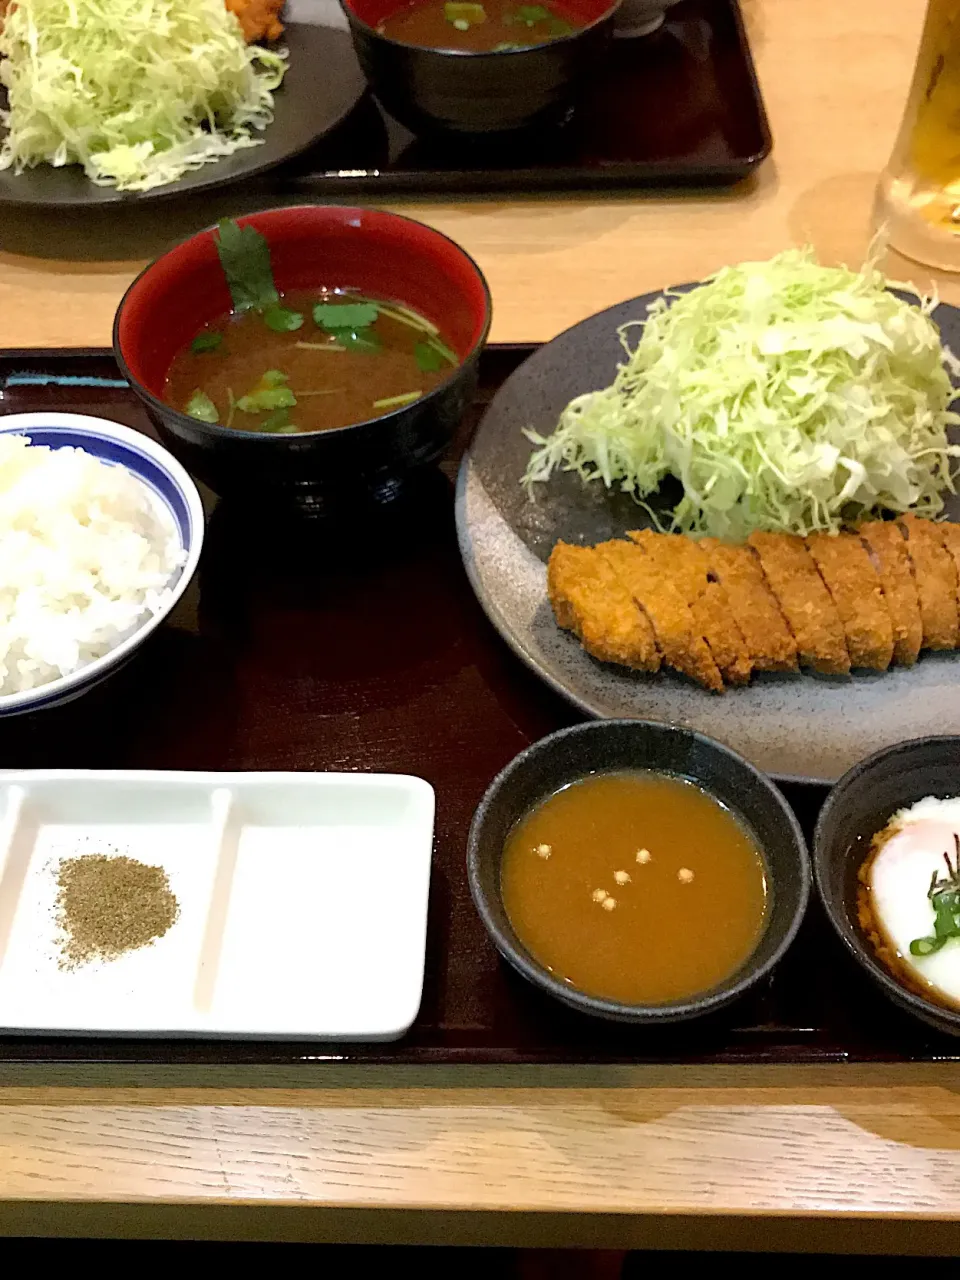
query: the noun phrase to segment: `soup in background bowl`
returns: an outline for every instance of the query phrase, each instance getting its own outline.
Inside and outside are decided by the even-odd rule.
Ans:
[[[602,74],[601,61],[611,39],[617,0],[560,0],[544,5],[510,5],[507,0],[449,8],[429,0],[412,4],[405,0],[340,0],[350,26],[356,54],[373,90],[387,111],[415,133],[492,134],[556,125],[569,115],[590,75]]]
[[[573,35],[585,25],[578,15],[553,0],[540,4],[522,3],[518,0],[419,0],[407,0],[379,23],[376,29],[378,33],[398,42],[424,48],[486,53],[510,52]]]
[[[482,273],[465,251],[442,234],[401,215],[349,207],[303,206],[255,213],[237,220],[240,228],[251,227],[266,239],[281,311],[296,311],[289,303],[314,298],[322,305],[325,290],[338,290],[337,301],[355,298],[379,300],[428,322],[451,357],[431,385],[422,380],[397,395],[418,391],[417,397],[374,408],[374,401],[394,398],[371,392],[369,416],[353,424],[305,423],[296,430],[244,430],[225,425],[230,406],[219,404],[204,419],[186,411],[192,391],[204,391],[201,376],[177,383],[177,405],[170,402],[175,364],[198,338],[224,324],[235,305],[217,252],[218,228],[207,228],[157,259],[131,285],[120,304],[113,329],[116,360],[171,451],[213,491],[314,514],[394,499],[418,471],[437,459],[449,443],[475,390],[478,360],[492,320],[489,292]],[[265,358],[274,331],[263,325],[264,348],[233,390],[235,400],[265,390],[264,374],[292,390],[300,406],[312,398],[295,392],[332,390],[328,375],[309,386],[294,386],[288,372]],[[328,345],[330,334],[310,313],[298,330],[279,333],[284,342],[299,332],[305,340]],[[193,356],[209,378],[218,355],[215,349]],[[337,360],[344,352],[313,352],[318,360]],[[185,404],[182,388],[190,382]]]

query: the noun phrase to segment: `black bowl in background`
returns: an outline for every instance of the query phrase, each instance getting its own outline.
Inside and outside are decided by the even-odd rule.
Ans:
[[[398,498],[423,467],[437,459],[450,442],[475,391],[480,356],[491,322],[490,294],[482,273],[467,253],[446,236],[412,219],[381,211],[344,207],[304,206],[253,213],[237,220],[262,232],[269,244],[275,281],[279,290],[349,286],[365,294],[406,304],[437,324],[462,361],[437,388],[413,403],[376,419],[336,429],[294,435],[247,432],[201,422],[164,403],[164,381],[172,360],[205,323],[230,310],[231,302],[211,227],[186,240],[150,264],[130,286],[119,305],[114,326],[114,352],[121,370],[145,407],[166,446],[196,476],[217,493],[247,502],[257,512],[293,511],[302,515],[354,513]]]
[[[927,796],[948,798],[960,795],[960,736],[933,736],[904,742],[871,755],[848,771],[835,785],[821,810],[814,837],[814,867],[817,889],[833,927],[852,956],[893,1001],[928,1024],[951,1035],[960,1035],[960,1010],[951,1010],[904,987],[878,959],[859,926],[857,910],[858,871],[868,853],[872,837],[884,828],[895,813]]]
[[[359,62],[373,90],[385,109],[406,127],[419,134],[442,131],[473,135],[495,134],[555,123],[565,118],[591,73],[603,74],[599,64],[610,39],[618,0],[565,0],[564,8],[586,24],[574,34],[527,48],[486,53],[410,46],[378,33],[378,24],[398,9],[397,0],[339,0],[347,18]]]
[[[799,927],[809,898],[811,875],[803,834],[789,805],[774,784],[739,755],[714,740],[685,728],[634,720],[598,720],[576,725],[541,739],[511,761],[492,782],[474,816],[468,839],[468,878],[475,905],[498,950],[513,967],[535,985],[576,1010],[610,1020],[655,1026],[708,1014],[734,1000],[768,973],[789,947]],[[768,872],[772,903],[766,929],[753,954],[737,972],[714,989],[688,1000],[660,1004],[632,1005],[590,996],[555,978],[522,944],[506,915],[501,896],[500,871],[503,846],[513,825],[540,802],[564,786],[590,774],[630,769],[650,770],[690,779],[727,807],[752,834],[764,856]]]

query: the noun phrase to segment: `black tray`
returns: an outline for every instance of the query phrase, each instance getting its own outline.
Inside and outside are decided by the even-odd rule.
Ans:
[[[256,513],[210,502],[206,544],[197,578],[168,624],[154,635],[134,662],[76,702],[35,715],[0,721],[0,768],[62,768],[379,770],[420,774],[437,789],[437,815],[423,1003],[410,1033],[395,1044],[319,1046],[315,1043],[0,1037],[0,1062],[280,1064],[318,1060],[384,1064],[665,1063],[734,1065],[960,1062],[960,1042],[927,1029],[890,1004],[851,961],[814,900],[795,945],[770,977],[734,1005],[711,1018],[653,1031],[600,1023],[557,1005],[501,963],[470,901],[465,868],[466,833],[474,809],[492,776],[529,742],[577,718],[576,713],[514,658],[480,610],[461,567],[453,518],[453,484],[458,458],[484,404],[532,347],[489,347],[481,361],[481,389],[459,440],[440,470],[431,470],[414,502],[361,529],[272,530]],[[0,353],[0,406],[5,413],[55,409],[105,416],[153,433],[108,352],[32,352]],[[782,786],[809,838],[827,788],[794,783]]]
[[[382,192],[524,191],[579,188],[728,184],[748,176],[771,151],[771,136],[737,0],[685,0],[669,11],[664,25],[651,36],[614,40],[612,52],[584,101],[565,124],[555,129],[489,142],[430,142],[419,140],[390,118],[369,94],[341,127],[310,152],[272,177],[271,189],[312,197],[345,196]]]

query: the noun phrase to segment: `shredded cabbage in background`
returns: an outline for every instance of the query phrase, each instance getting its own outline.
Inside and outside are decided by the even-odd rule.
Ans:
[[[934,516],[943,509],[942,490],[954,491],[949,462],[960,450],[948,442],[946,428],[960,420],[950,409],[955,393],[948,371],[960,374],[960,362],[942,346],[929,298],[910,305],[889,291],[887,279],[870,263],[860,272],[818,265],[810,249],[787,251],[770,260],[726,268],[689,293],[671,293],[650,305],[648,319],[623,326],[618,334],[628,357],[610,387],[573,399],[550,437],[526,432],[536,446],[523,481],[528,488],[548,480],[557,467],[578,472],[583,480],[623,489],[642,503],[671,474],[681,482],[684,495],[674,511],[674,529],[740,540],[755,529],[800,533],[838,530],[846,520],[880,509]],[[635,347],[630,344],[637,325],[643,326]]]
[[[223,0],[17,0],[6,16],[0,42],[0,80],[7,88],[9,109],[0,116],[8,129],[0,150],[0,169],[24,170],[42,163],[58,166],[80,163],[94,184],[141,192],[177,180],[186,172],[261,142],[255,135],[273,119],[273,92],[284,78],[285,54],[245,44],[238,19],[226,10]]]

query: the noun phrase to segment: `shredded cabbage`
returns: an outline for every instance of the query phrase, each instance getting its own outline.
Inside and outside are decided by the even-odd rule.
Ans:
[[[950,409],[955,393],[948,373],[960,374],[960,362],[942,346],[929,298],[911,305],[892,293],[883,274],[870,263],[861,272],[821,266],[809,250],[788,250],[770,260],[726,268],[692,291],[655,300],[646,320],[624,325],[618,333],[627,356],[611,386],[572,400],[549,437],[526,433],[536,446],[523,481],[528,488],[548,480],[557,467],[578,472],[583,480],[620,488],[642,502],[671,474],[683,484],[683,495],[673,514],[674,529],[737,539],[756,529],[801,533],[839,529],[846,520],[880,508],[934,516],[943,509],[942,490],[954,490],[949,461],[960,449],[948,443],[946,427],[960,420]],[[635,327],[643,326],[635,346],[630,346]]]
[[[246,44],[237,18],[226,10],[223,0],[17,0],[7,13],[0,41],[0,80],[7,88],[9,109],[0,115],[8,130],[0,148],[0,168],[19,172],[42,163],[58,166],[80,163],[94,184],[141,192],[176,180],[186,172],[260,143],[256,135],[273,119],[273,92],[284,78],[285,54]]]

